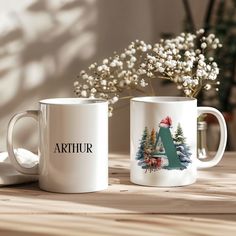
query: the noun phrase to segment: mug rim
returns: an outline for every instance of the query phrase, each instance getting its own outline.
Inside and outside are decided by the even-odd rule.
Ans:
[[[39,104],[50,105],[92,105],[103,104],[108,103],[107,100],[98,98],[72,98],[69,97],[65,98],[50,98],[44,99],[39,101]]]
[[[135,97],[131,99],[132,102],[149,103],[178,103],[191,102],[198,101],[196,100],[198,99],[194,98],[179,96],[145,96],[141,97]]]

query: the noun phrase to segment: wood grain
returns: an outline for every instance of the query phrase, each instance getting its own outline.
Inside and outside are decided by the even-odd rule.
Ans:
[[[236,230],[236,226],[235,222],[236,218],[236,214],[228,216],[223,215],[215,217],[215,215],[173,215],[161,214],[157,215],[147,214],[90,214],[86,215],[76,214],[59,214],[17,215],[8,215],[0,216],[0,235],[15,236],[27,236],[50,235],[60,236],[75,235],[102,235],[100,236],[109,235],[115,236],[132,235],[138,236],[161,235],[185,236],[198,235],[209,235],[220,236],[224,235],[231,236],[235,235]]]
[[[63,194],[44,192],[39,189],[37,183],[25,185],[20,185],[0,188],[0,235],[82,235],[78,232],[83,232],[83,235],[204,235],[235,235],[236,227],[236,153],[227,153],[221,163],[216,167],[199,171],[199,177],[197,182],[191,186],[168,188],[160,188],[140,186],[131,184],[129,180],[129,159],[127,155],[111,155],[109,172],[110,180],[109,188],[107,190],[95,193],[81,194]]]

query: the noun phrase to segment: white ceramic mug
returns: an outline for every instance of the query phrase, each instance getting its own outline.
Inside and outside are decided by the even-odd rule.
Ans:
[[[130,177],[132,182],[136,184],[151,186],[181,186],[191,184],[195,182],[197,177],[197,169],[211,167],[217,164],[223,156],[226,144],[227,136],[227,131],[225,121],[221,113],[213,107],[197,107],[197,100],[183,97],[138,97],[131,100],[131,109],[130,113],[131,117],[131,173]],[[197,157],[197,117],[204,113],[209,113],[214,115],[218,120],[220,127],[220,141],[218,150],[215,156],[209,161],[200,161]]]
[[[43,100],[39,102],[39,110],[32,110],[17,114],[12,118],[8,125],[7,146],[10,159],[14,166],[19,172],[32,175],[32,174],[39,175],[39,184],[41,189],[48,191],[66,193],[77,193],[99,191],[107,188],[108,184],[108,105],[107,101],[100,99],[78,98],[56,98]],[[40,138],[39,145],[39,164],[31,168],[25,168],[18,163],[13,148],[13,129],[16,122],[23,117],[33,117],[38,121]]]

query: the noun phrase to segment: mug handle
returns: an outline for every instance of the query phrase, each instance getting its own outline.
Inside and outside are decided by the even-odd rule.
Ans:
[[[217,109],[210,107],[197,107],[197,111],[198,115],[199,116],[204,113],[208,113],[214,115],[217,119],[219,123],[220,127],[220,141],[218,149],[215,156],[209,161],[202,161],[198,159],[197,168],[205,168],[212,167],[218,164],[219,162],[222,158],[225,150],[227,139],[227,130],[225,120],[223,116]]]
[[[19,162],[18,162],[14,152],[13,141],[13,133],[14,127],[17,121],[20,119],[24,117],[31,117],[38,121],[38,116],[39,112],[36,110],[30,110],[20,113],[17,114],[12,117],[8,125],[7,134],[7,148],[9,157],[11,162],[15,168],[15,169],[21,173],[31,175],[37,175],[38,173],[38,164],[34,165],[33,167],[27,168],[19,164]]]

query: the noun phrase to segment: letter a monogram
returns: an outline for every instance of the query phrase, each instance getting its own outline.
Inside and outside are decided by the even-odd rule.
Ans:
[[[138,161],[138,165],[147,172],[148,170],[150,173],[153,171],[164,169],[168,170],[177,169],[181,170],[186,169],[188,165],[192,162],[190,158],[191,156],[190,148],[187,144],[180,124],[179,123],[174,136],[173,137],[169,129],[172,128],[172,122],[171,118],[167,116],[166,118],[162,120],[159,124],[159,133],[153,128],[150,134],[147,127],[145,127],[140,143],[138,151],[136,155],[136,160]]]

